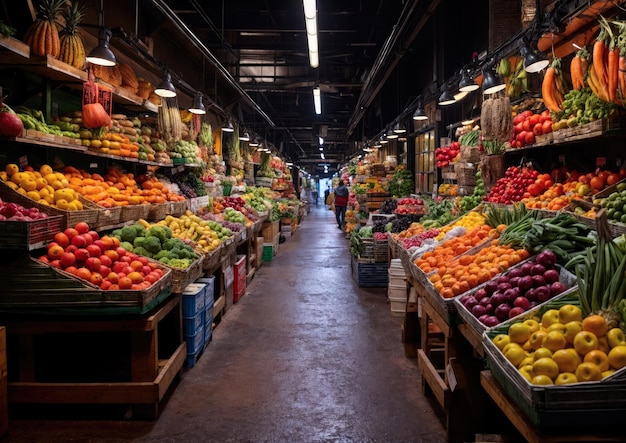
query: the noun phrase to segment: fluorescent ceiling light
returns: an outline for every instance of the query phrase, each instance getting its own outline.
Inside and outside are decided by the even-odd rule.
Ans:
[[[397,139],[399,135],[396,133],[392,133],[394,132],[387,134],[387,139]]]
[[[320,145],[323,145],[324,144],[324,140],[323,137],[320,136],[318,139]]]
[[[325,157],[324,153],[321,153],[320,155],[323,160],[325,160]]]
[[[453,95],[455,101],[459,101],[469,94],[469,92],[467,91],[460,91]]]
[[[317,87],[313,89],[313,93],[315,112],[318,116],[322,113],[321,106],[321,92],[319,87]]]
[[[316,4],[316,0],[303,0],[304,14],[306,18],[315,17],[317,9]]]

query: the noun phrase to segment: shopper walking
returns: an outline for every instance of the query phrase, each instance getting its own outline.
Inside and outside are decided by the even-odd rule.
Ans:
[[[318,191],[316,187],[315,186],[312,190],[312,199],[315,205],[317,206],[318,202]]]
[[[334,202],[336,219],[339,229],[343,229],[344,227],[346,210],[348,201],[349,191],[347,186],[347,182],[341,180],[338,186],[335,188],[334,193],[335,197]]]

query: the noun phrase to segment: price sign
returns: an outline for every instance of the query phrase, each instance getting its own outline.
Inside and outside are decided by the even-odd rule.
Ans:
[[[98,168],[98,163],[90,163],[89,166],[91,169],[95,169]]]
[[[24,169],[27,165],[28,167],[28,161],[27,156],[24,155],[19,157],[18,162],[20,169]]]
[[[600,157],[596,158],[596,166],[598,167],[606,165],[606,157]]]

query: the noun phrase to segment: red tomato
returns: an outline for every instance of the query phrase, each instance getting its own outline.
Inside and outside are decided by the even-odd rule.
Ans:
[[[533,132],[536,136],[543,135],[543,125],[539,122],[533,126]]]
[[[534,127],[537,124],[541,122],[541,115],[537,114],[533,114],[533,115],[529,117],[530,124]]]
[[[535,142],[535,135],[533,132],[529,131],[525,133],[525,143],[528,144],[534,144]]]
[[[547,134],[552,132],[552,125],[553,123],[551,119],[546,119],[542,124],[542,134]]]

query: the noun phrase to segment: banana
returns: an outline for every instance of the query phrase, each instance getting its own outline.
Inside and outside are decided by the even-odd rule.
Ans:
[[[509,60],[505,58],[501,59],[497,70],[499,75],[503,77],[507,77],[511,75],[511,65]]]

